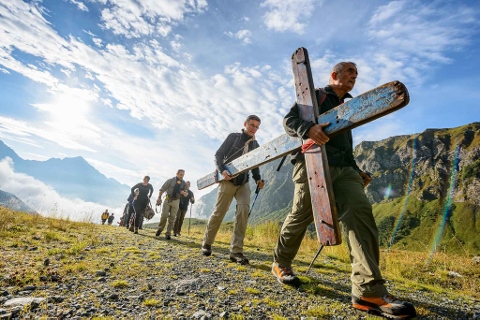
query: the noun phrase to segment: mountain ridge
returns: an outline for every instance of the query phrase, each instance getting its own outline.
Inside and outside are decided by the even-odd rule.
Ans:
[[[23,212],[27,213],[34,214],[37,212],[31,208],[20,199],[18,197],[11,193],[1,190],[0,191],[0,206],[4,207],[16,212]]]
[[[82,156],[59,158],[50,158],[44,161],[34,160],[26,160],[17,155],[13,149],[0,140],[0,159],[7,157],[11,158],[13,163],[15,172],[26,174],[52,187],[56,192],[65,197],[71,199],[78,198],[88,202],[92,202],[110,206],[117,207],[124,203],[129,194],[130,190],[129,186],[121,183],[112,178],[108,178],[92,166]]]

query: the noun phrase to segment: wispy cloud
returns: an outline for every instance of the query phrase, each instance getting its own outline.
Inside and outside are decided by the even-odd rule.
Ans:
[[[81,1],[73,0],[68,0],[73,4],[75,4],[78,8],[79,10],[88,12],[89,11],[87,6]]]
[[[393,1],[376,9],[371,18],[368,25],[368,33],[371,43],[377,43],[371,47],[378,53],[371,55],[385,73],[381,78],[385,79],[385,74],[396,74],[412,80],[418,85],[425,78],[424,74],[434,64],[447,64],[452,62],[450,54],[460,50],[474,40],[480,25],[478,21],[479,13],[461,4],[443,1],[429,2],[419,2]]]
[[[104,28],[110,30],[117,35],[123,35],[128,38],[138,38],[144,36],[160,36],[165,37],[171,32],[172,26],[182,20],[186,14],[196,13],[200,13],[207,9],[208,5],[206,0],[193,1],[187,0],[167,0],[145,1],[123,0],[108,0],[109,7],[103,9],[101,15]]]
[[[266,12],[264,17],[267,28],[275,31],[282,32],[287,31],[302,34],[307,24],[306,22],[302,22],[302,19],[309,19],[315,6],[318,1],[312,0],[266,0],[260,5],[263,7],[267,7],[269,11]]]
[[[251,31],[247,29],[242,29],[244,30],[239,30],[239,31],[235,33],[231,32],[225,32],[226,35],[232,38],[235,38],[241,40],[245,44],[249,44],[252,42],[250,38],[252,36],[252,32]]]

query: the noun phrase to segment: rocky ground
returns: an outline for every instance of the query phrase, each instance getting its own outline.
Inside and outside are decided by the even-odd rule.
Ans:
[[[321,255],[309,275],[304,275],[309,263],[300,261],[296,265],[297,274],[301,275],[302,286],[296,289],[277,283],[270,273],[272,254],[263,248],[246,247],[245,253],[250,259],[250,265],[242,266],[228,261],[228,244],[223,242],[215,243],[213,256],[207,257],[201,255],[199,237],[180,236],[167,240],[162,236],[154,237],[155,230],[141,230],[138,236],[121,227],[105,227],[103,232],[95,241],[89,233],[79,234],[74,231],[67,231],[65,237],[47,241],[38,232],[2,248],[3,269],[7,274],[2,275],[0,294],[0,319],[82,319],[86,318],[105,319],[323,319],[377,319],[350,307],[348,264]],[[431,291],[408,288],[401,284],[389,285],[392,293],[413,302],[419,314],[418,319],[480,319],[480,301],[457,292],[451,295],[439,294]]]

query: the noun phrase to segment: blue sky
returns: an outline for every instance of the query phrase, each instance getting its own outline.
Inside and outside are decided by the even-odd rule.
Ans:
[[[411,103],[400,111],[354,130],[355,141],[377,140],[396,135],[417,133],[429,128],[450,128],[480,120],[479,98],[480,68],[478,61],[480,54],[480,1],[398,1],[230,0],[87,0],[23,1],[14,0],[0,2],[0,138],[24,159],[42,159],[82,156],[106,176],[130,185],[139,182],[145,173],[149,175],[156,190],[180,168],[186,169],[186,178],[195,185],[197,179],[213,170],[213,155],[228,133],[241,130],[246,115],[255,113],[263,119],[256,137],[262,144],[283,133],[282,119],[295,99],[289,57],[300,46],[309,50],[315,86],[325,86],[331,68],[337,61],[350,60],[357,63],[359,75],[352,94],[356,95],[389,81],[399,80],[405,83],[411,95]]]

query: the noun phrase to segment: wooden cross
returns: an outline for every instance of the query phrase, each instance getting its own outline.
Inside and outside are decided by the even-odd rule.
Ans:
[[[399,81],[390,82],[362,94],[326,112],[319,115],[315,92],[308,54],[306,48],[298,48],[292,56],[292,66],[295,83],[296,99],[303,120],[319,123],[331,123],[322,130],[331,137],[369,122],[395,111],[409,104],[409,95],[405,86]],[[341,236],[326,155],[325,146],[312,145],[305,153],[306,166],[312,202],[312,207],[317,237],[321,247],[314,259],[317,257],[324,245],[337,245],[341,243]],[[232,161],[225,166],[231,175],[236,175],[292,153],[299,150],[303,144],[301,138],[292,137],[284,134]],[[198,189],[202,189],[212,185],[222,180],[223,176],[216,171],[196,181]]]

